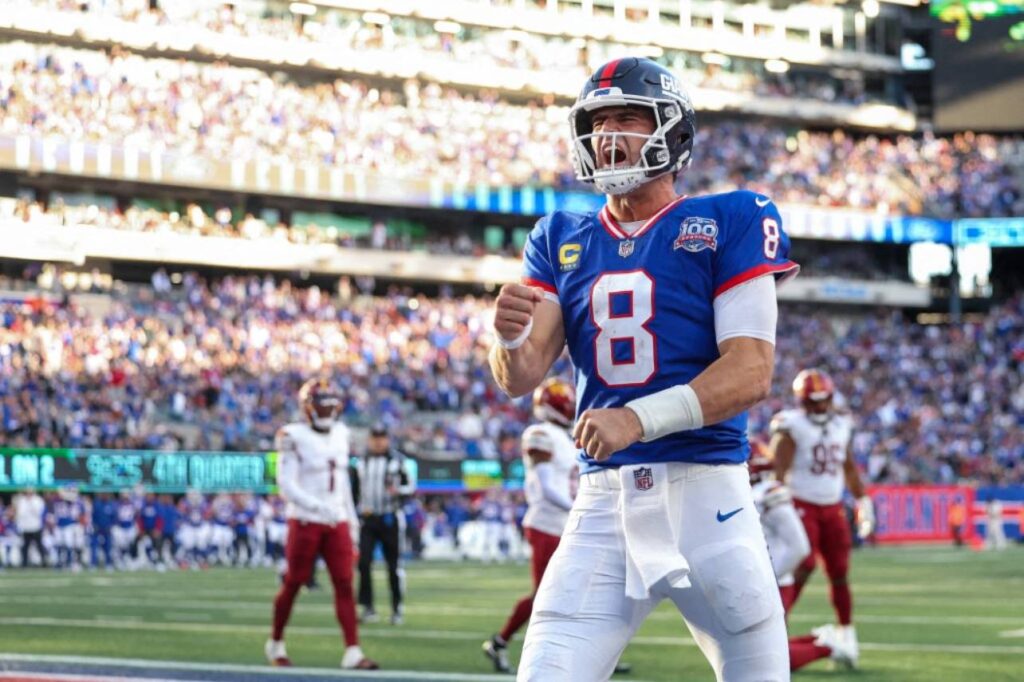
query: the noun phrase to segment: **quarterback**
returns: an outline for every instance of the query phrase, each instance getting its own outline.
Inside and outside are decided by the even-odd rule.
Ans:
[[[581,214],[557,211],[541,219],[526,241],[522,284],[505,284],[496,301],[491,367],[499,385],[512,396],[524,395],[539,384],[566,344],[576,370],[577,414],[573,437],[583,459],[580,487],[562,537],[537,592],[518,674],[519,680],[608,680],[621,652],[650,611],[666,597],[674,602],[720,682],[770,682],[790,679],[783,609],[752,498],[747,471],[746,411],[768,394],[773,370],[777,309],[775,281],[797,273],[778,211],[768,197],[745,191],[690,198],[677,195],[674,179],[688,164],[694,148],[695,114],[686,91],[669,71],[648,59],[626,58],[606,63],[587,80],[569,116],[577,179],[594,184],[608,199],[599,213]]]
[[[279,430],[276,437],[279,488],[287,502],[286,513],[288,527],[285,554],[287,569],[280,589],[274,601],[272,634],[265,646],[266,657],[272,665],[291,666],[282,637],[299,589],[308,582],[318,557],[324,558],[333,585],[335,613],[343,632],[346,648],[341,663],[344,669],[377,669],[377,664],[365,656],[360,648],[352,581],[359,530],[348,474],[349,454],[349,432],[345,425],[336,420],[342,406],[342,400],[325,379],[312,379],[302,387],[298,398],[307,421],[288,424]]]
[[[873,506],[866,492],[851,454],[852,421],[849,416],[838,412],[833,406],[834,384],[828,374],[816,369],[799,372],[793,384],[793,391],[800,404],[799,408],[780,412],[772,420],[771,451],[778,480],[788,484],[811,545],[811,551],[795,570],[792,587],[784,588],[783,601],[788,613],[814,569],[818,556],[823,561],[831,588],[831,598],[838,622],[836,630],[843,645],[849,652],[848,663],[851,667],[857,663],[858,645],[852,618],[852,598],[848,583],[848,575],[852,540],[845,509],[841,501],[845,487],[857,498],[858,532],[863,537],[870,535],[874,522]]]

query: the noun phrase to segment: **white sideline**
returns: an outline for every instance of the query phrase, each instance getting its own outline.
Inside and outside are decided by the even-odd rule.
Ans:
[[[0,617],[0,624],[48,627],[73,627],[127,630],[244,633],[266,633],[267,625],[182,623],[163,623],[128,621],[113,619],[66,619],[43,617]],[[982,653],[1014,655],[1024,655],[1024,646],[904,643],[889,642],[885,643],[860,642],[860,649],[865,650],[917,652]],[[419,639],[480,641],[480,632],[433,630],[419,630],[402,628],[402,630],[372,630],[365,633],[365,639],[382,638],[415,638]],[[631,643],[656,646],[697,646],[692,639],[673,636],[640,636],[632,638]],[[292,626],[289,632],[313,636],[319,635],[337,637],[337,628]],[[508,677],[487,678],[507,681]]]
[[[451,682],[509,682],[509,676],[456,673],[439,673],[408,671],[346,671],[327,668],[271,668],[267,666],[228,664],[210,664],[159,660],[47,655],[32,655],[0,653],[0,661],[38,662],[73,665],[89,665],[200,672],[208,671],[230,673],[259,673],[300,677],[309,675],[336,677],[340,680],[356,678],[374,679],[383,682],[390,680],[403,680]],[[91,681],[105,675],[87,674],[80,677],[59,673],[49,674],[12,672],[20,678],[38,674],[43,679],[87,679]],[[151,678],[117,678],[110,676],[117,682],[181,682],[173,680],[155,680]]]

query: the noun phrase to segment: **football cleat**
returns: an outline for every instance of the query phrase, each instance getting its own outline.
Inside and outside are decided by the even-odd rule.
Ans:
[[[617,662],[612,674],[629,674],[632,670],[632,664],[624,662]]]
[[[290,667],[292,664],[287,655],[284,641],[276,641],[269,638],[265,644],[265,654],[268,661],[272,666],[279,667]]]
[[[507,644],[498,637],[498,635],[493,636],[482,644],[483,653],[492,661],[496,672],[507,673],[511,671],[508,659]]]
[[[403,610],[400,605],[394,612],[391,617],[390,621],[392,626],[401,626],[404,622],[404,615]]]
[[[375,610],[371,608],[365,608],[365,606],[360,615],[359,619],[360,623],[366,624],[369,623],[375,623],[379,622],[379,617]]]
[[[816,645],[831,649],[830,659],[838,666],[852,669],[856,666],[857,658],[856,648],[851,649],[846,641],[845,629],[841,626],[825,625],[811,630],[816,637],[814,641]]]
[[[341,668],[348,670],[375,670],[379,669],[379,665],[374,661],[366,657],[358,645],[347,647],[341,662]]]

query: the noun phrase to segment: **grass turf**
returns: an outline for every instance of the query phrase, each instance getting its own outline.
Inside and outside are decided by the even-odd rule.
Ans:
[[[211,569],[207,571],[69,574],[41,570],[0,572],[0,648],[1,652],[140,658],[204,662],[261,664],[276,579],[270,570]],[[859,550],[854,556],[852,581],[855,615],[862,647],[860,670],[850,672],[833,670],[827,661],[816,663],[798,673],[798,679],[873,682],[997,682],[1024,678],[1024,549],[1014,548],[1002,553],[979,553],[949,548],[894,548]],[[376,592],[383,623],[361,627],[364,649],[387,668],[444,672],[491,672],[490,663],[480,653],[480,642],[500,627],[516,599],[530,586],[527,566],[421,563],[409,565],[405,626],[387,625],[387,596],[382,567],[377,568]],[[631,680],[710,680],[711,672],[671,604],[667,601],[653,613],[622,657],[634,665]],[[298,665],[337,667],[342,648],[328,588],[300,595],[288,633],[289,654]],[[825,581],[817,572],[791,617],[791,631],[800,634],[832,618]],[[521,635],[512,646],[513,661],[518,658]]]

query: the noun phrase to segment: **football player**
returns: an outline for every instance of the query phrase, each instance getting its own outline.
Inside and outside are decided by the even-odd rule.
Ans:
[[[318,557],[323,557],[333,584],[335,613],[343,632],[346,647],[341,663],[343,669],[378,669],[377,664],[365,656],[359,645],[358,628],[352,582],[354,565],[358,558],[355,547],[359,537],[358,517],[354,505],[348,472],[349,460],[349,429],[337,420],[342,408],[342,398],[326,379],[314,379],[303,384],[298,400],[306,420],[285,425],[277,432],[275,445],[278,455],[278,485],[287,505],[288,533],[285,552],[287,567],[283,582],[274,602],[273,630],[264,650],[271,665],[290,666],[283,637],[295,599],[301,587],[309,581]]]
[[[759,440],[752,440],[751,445],[751,454],[748,464],[754,501],[761,521],[779,588],[783,594],[792,589],[793,581],[793,571],[811,552],[810,544],[799,516],[793,504],[790,490],[774,477],[774,464],[767,446]],[[790,669],[796,670],[814,661],[829,658],[843,664],[849,664],[849,655],[836,630],[831,628],[819,628],[809,635],[790,637],[789,642]]]
[[[71,484],[61,489],[54,503],[55,535],[55,540],[58,556],[58,565],[76,571],[81,570],[81,557],[85,544],[85,527],[88,522],[88,515],[85,503],[80,496],[76,485]]]
[[[777,312],[776,279],[796,274],[778,210],[767,197],[744,191],[688,199],[676,192],[675,178],[688,164],[694,145],[695,113],[683,86],[667,69],[645,58],[623,58],[604,64],[585,83],[569,117],[576,178],[593,184],[608,197],[599,213],[553,212],[540,220],[524,245],[524,283],[503,285],[496,302],[491,368],[500,387],[512,396],[524,395],[539,385],[566,344],[575,367],[578,402],[573,437],[585,456],[579,490],[564,535],[539,587],[518,673],[521,680],[606,680],[633,633],[663,598],[674,601],[720,681],[789,679],[784,613],[752,498],[747,472],[746,411],[770,392]]]
[[[845,487],[857,498],[858,532],[863,538],[869,536],[874,524],[873,506],[865,491],[851,452],[852,421],[849,415],[840,413],[833,407],[834,383],[826,373],[816,368],[800,371],[792,386],[800,407],[779,412],[772,420],[772,438],[770,447],[778,480],[788,484],[811,545],[811,552],[795,570],[793,587],[783,595],[787,613],[797,599],[820,557],[830,582],[832,603],[837,616],[839,637],[849,654],[849,665],[856,665],[858,646],[852,619],[852,598],[848,583],[848,576],[852,539],[842,498]]]

